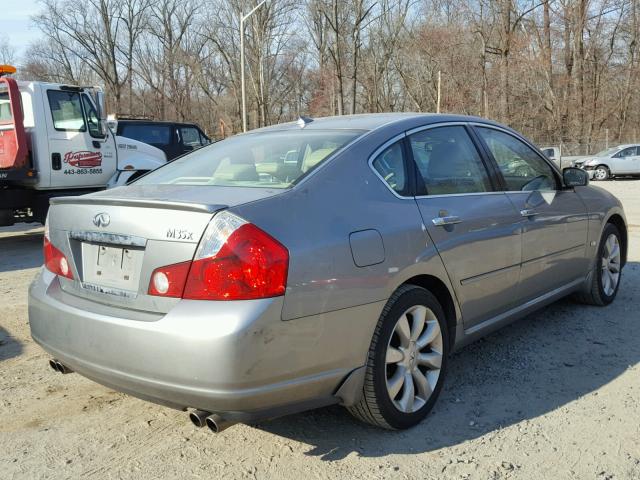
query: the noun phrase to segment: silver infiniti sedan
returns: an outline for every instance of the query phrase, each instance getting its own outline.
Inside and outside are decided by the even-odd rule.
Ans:
[[[605,306],[615,299],[627,253],[627,227],[622,205],[612,194],[588,185],[587,172],[572,167],[560,172],[538,149],[515,131],[479,118],[446,115],[381,114],[303,120],[239,135],[189,154],[143,177],[131,185],[86,196],[53,199],[44,238],[45,264],[29,289],[29,314],[32,336],[52,357],[50,365],[61,373],[75,371],[106,386],[188,412],[194,424],[220,431],[236,422],[253,422],[330,404],[342,403],[358,419],[388,429],[404,429],[421,421],[435,403],[446,376],[448,355],[455,349],[570,293],[590,305]]]

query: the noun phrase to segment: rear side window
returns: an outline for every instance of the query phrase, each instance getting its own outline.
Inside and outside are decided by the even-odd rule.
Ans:
[[[73,92],[54,90],[47,91],[54,127],[57,131],[86,131],[86,127],[82,107],[80,94],[77,92]]]
[[[0,86],[0,122],[4,123],[8,123],[12,121],[12,116],[9,95],[8,91],[6,87]]]
[[[388,186],[396,192],[400,194],[406,193],[407,189],[407,184],[406,173],[402,143],[399,141],[388,147],[383,151],[373,160],[372,165],[375,170]]]
[[[551,166],[531,148],[523,142],[509,134],[495,129],[480,127],[476,129],[487,145],[497,163],[507,185],[509,191],[555,190],[557,186],[557,181]]]
[[[145,143],[157,146],[165,146],[170,144],[171,140],[171,129],[170,125],[144,124],[123,124],[120,130],[120,135],[135,140]]]
[[[172,162],[144,176],[136,184],[147,184],[211,185],[280,188],[288,188],[315,169],[341,148],[357,138],[365,132],[358,130],[298,130],[268,131],[235,136],[213,144]]]
[[[477,150],[463,125],[427,129],[409,136],[409,141],[414,160],[423,183],[418,186],[418,195],[439,195],[488,192],[492,190],[487,171]]]

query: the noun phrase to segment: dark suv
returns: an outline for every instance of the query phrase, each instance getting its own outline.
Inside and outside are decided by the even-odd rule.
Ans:
[[[141,120],[118,120],[116,131],[116,135],[129,138],[149,144],[164,151],[168,161],[177,157],[211,143],[211,140],[203,132],[198,125],[191,123],[187,123]]]

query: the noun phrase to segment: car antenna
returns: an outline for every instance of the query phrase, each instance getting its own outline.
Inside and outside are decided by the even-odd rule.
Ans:
[[[303,116],[299,116],[298,120],[297,121],[297,125],[301,128],[303,128],[308,124],[314,121],[311,117]]]

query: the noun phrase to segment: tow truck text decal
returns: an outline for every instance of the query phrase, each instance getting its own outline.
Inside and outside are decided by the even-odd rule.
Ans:
[[[64,154],[63,163],[73,168],[66,168],[63,173],[67,175],[84,174],[102,174],[102,168],[96,168],[101,167],[102,161],[102,152],[84,151],[78,151],[76,152],[68,152]]]

